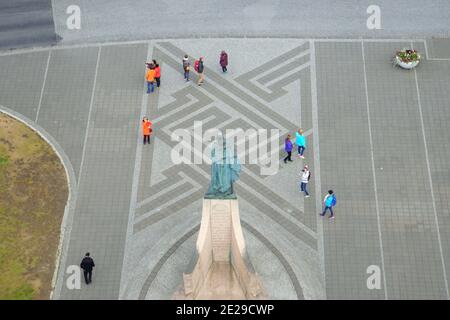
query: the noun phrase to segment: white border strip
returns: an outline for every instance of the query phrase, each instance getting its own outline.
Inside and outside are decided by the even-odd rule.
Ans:
[[[49,65],[52,50],[49,50],[46,66],[45,72],[44,74],[44,78],[40,94],[40,100],[39,98],[38,108],[36,114],[35,122],[37,123],[38,121],[39,115],[43,97],[44,92],[46,83]]]
[[[440,230],[435,201],[434,191],[432,178],[430,166],[426,135],[425,132],[423,116],[420,91],[418,83],[417,72],[414,67],[414,73],[416,89],[418,101],[419,112],[421,124],[421,128],[423,137],[426,161],[428,174],[431,193],[433,211],[434,213],[434,218],[436,226],[437,232],[438,241],[440,253],[442,266],[447,299],[450,299],[449,293],[449,289],[445,263],[441,239]],[[411,41],[411,46],[413,49],[413,44]]]
[[[85,156],[88,137],[92,112],[95,93],[96,88],[96,84],[98,72],[98,68],[100,59],[101,51],[101,47],[99,47],[97,55],[97,59],[96,64],[94,76],[92,92],[91,93],[90,103],[87,122],[86,129],[83,146],[82,155],[80,166],[79,174],[78,177],[78,181],[80,181],[82,175]]]
[[[366,104],[368,125],[370,145],[371,161],[373,177],[373,181],[375,201],[377,221],[378,232],[380,249],[381,261],[382,265],[383,279],[384,290],[385,300],[388,300],[388,295],[387,290],[385,269],[384,254],[382,238],[379,205],[377,190],[378,190],[375,169],[373,141],[370,114],[369,100],[368,93],[368,86],[367,79],[366,64],[364,52],[364,42],[365,41],[361,40],[361,50],[363,63],[364,77],[365,94],[366,98]]]

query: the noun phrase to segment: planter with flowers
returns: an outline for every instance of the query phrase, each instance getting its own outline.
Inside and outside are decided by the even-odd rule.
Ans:
[[[421,57],[419,53],[415,50],[411,49],[402,49],[404,50],[397,51],[394,59],[394,63],[399,66],[405,69],[412,69],[418,65],[420,61]]]

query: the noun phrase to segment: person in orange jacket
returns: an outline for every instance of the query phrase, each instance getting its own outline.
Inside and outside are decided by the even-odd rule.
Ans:
[[[155,68],[155,77],[157,88],[161,87],[160,86],[160,82],[161,72],[159,64],[155,61],[157,60],[153,60],[153,65],[155,66],[154,70]]]
[[[144,146],[148,141],[148,144],[150,144],[150,137],[152,133],[152,122],[147,119],[149,118],[145,117],[144,117],[142,121],[142,125],[143,141]]]
[[[146,73],[146,78],[148,87],[147,92],[147,94],[149,94],[154,91],[155,74],[155,70],[153,65],[151,65],[148,69]]]

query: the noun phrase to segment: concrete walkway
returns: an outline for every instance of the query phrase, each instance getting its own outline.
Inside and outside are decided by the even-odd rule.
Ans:
[[[448,275],[450,271],[449,169],[450,147],[446,140],[450,77],[450,40],[401,40],[193,39],[122,43],[22,51],[0,55],[0,104],[19,113],[42,128],[55,139],[67,155],[76,178],[75,199],[68,223],[55,293],[55,299],[169,299],[181,282],[181,276],[192,256],[201,215],[201,200],[209,181],[209,165],[173,165],[169,154],[175,143],[169,137],[176,128],[192,128],[194,121],[203,121],[203,128],[278,128],[283,135],[302,127],[307,132],[308,146],[305,159],[281,165],[277,176],[261,176],[256,166],[246,165],[236,187],[249,255],[270,296],[275,299],[410,299],[417,298],[448,299]],[[92,285],[71,291],[65,286],[67,266],[78,265],[85,251],[90,251],[96,263]],[[206,77],[204,86],[184,82],[180,62],[185,52],[193,58],[205,55]],[[415,71],[405,71],[392,66],[391,59],[395,50],[411,46],[418,48],[424,59]],[[157,59],[162,68],[162,86],[152,95],[145,94],[144,60]],[[335,223],[319,217],[323,195],[330,187],[337,193],[338,201]],[[311,167],[310,198],[305,200],[298,190],[298,171],[305,162]],[[151,145],[142,146],[139,124],[145,114],[153,121],[155,133]],[[369,290],[367,286],[367,267],[377,265],[382,273],[381,289]],[[217,56],[224,47],[230,54],[230,65],[228,74],[221,74]]]

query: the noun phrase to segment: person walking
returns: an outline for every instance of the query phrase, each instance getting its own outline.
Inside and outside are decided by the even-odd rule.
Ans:
[[[334,215],[332,207],[333,208],[336,204],[336,197],[333,191],[334,190],[329,190],[325,197],[323,202],[324,204],[324,208],[322,213],[319,215],[324,216],[325,216],[327,210],[331,211],[330,212],[330,216],[329,219],[334,219]]]
[[[155,74],[154,65],[151,65],[148,69],[146,74],[147,86],[147,94],[149,94],[154,91]]]
[[[292,162],[293,160],[291,158],[293,145],[290,139],[292,135],[288,134],[285,140],[285,151],[287,152],[287,156],[284,159],[284,163],[288,163],[286,162],[288,161]]]
[[[223,49],[220,56],[220,60],[219,62],[222,68],[222,70],[224,73],[227,72],[228,59],[228,55],[227,54]]]
[[[302,192],[304,192],[306,198],[310,197],[308,192],[307,189],[307,185],[310,179],[311,175],[311,174],[306,164],[300,174],[301,176],[301,183],[300,188]]]
[[[182,59],[184,74],[184,78],[186,81],[187,83],[189,80],[190,64],[187,53],[183,58],[183,61]]]
[[[142,121],[142,125],[143,141],[144,146],[146,143],[150,144],[150,138],[152,131],[152,124],[148,119],[147,117],[144,117]]]
[[[81,269],[83,269],[84,273],[85,282],[86,284],[90,284],[92,281],[92,271],[95,266],[93,259],[90,257],[90,253],[88,252],[87,252],[82,260],[80,264]]]
[[[155,73],[155,75],[156,85],[158,89],[160,86],[160,82],[161,72],[159,64],[155,61],[157,60],[153,60],[153,62]]]
[[[197,62],[196,60],[196,64],[195,66],[199,76],[197,84],[200,86],[204,81],[204,58],[202,57],[201,56]]]
[[[298,147],[298,156],[303,159],[305,158],[304,155],[303,155],[306,148],[306,139],[303,134],[303,130],[299,128],[298,132],[295,133],[296,137],[296,144]]]

